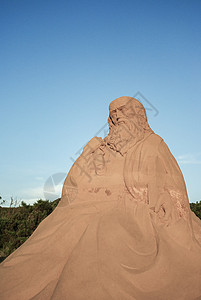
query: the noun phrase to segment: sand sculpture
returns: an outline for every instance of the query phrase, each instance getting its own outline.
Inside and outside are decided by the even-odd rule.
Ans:
[[[163,139],[152,131],[148,124],[144,107],[139,101],[130,97],[120,97],[110,103],[110,113],[108,121],[110,130],[109,135],[104,139],[96,137],[92,138],[70,170],[64,183],[61,200],[55,211],[42,222],[28,240],[2,263],[0,269],[1,300],[51,300],[174,300],[190,300],[201,299],[201,222],[190,210],[188,197],[183,176],[177,163]]]

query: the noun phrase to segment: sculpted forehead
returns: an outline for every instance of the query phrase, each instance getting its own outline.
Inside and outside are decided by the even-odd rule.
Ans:
[[[110,112],[122,106],[126,105],[129,101],[133,101],[137,104],[140,104],[138,103],[142,104],[136,99],[132,97],[124,96],[123,96],[121,97],[120,97],[112,101],[109,106],[109,110]]]

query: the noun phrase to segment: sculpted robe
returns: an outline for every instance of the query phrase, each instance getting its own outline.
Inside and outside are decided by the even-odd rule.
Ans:
[[[198,300],[201,296],[201,269],[200,220],[190,211],[186,189],[182,174],[176,162],[165,143],[158,135],[149,134],[142,140],[134,144],[129,145],[120,152],[116,152],[102,144],[102,138],[93,138],[85,148],[83,152],[71,169],[64,184],[61,201],[55,211],[43,221],[29,239],[3,262],[0,269],[1,283],[0,299],[4,300],[40,300],[48,299],[55,300],[136,300]]]

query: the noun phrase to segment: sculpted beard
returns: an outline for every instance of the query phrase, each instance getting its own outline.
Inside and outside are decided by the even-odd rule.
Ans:
[[[132,144],[135,143],[140,140],[144,137],[144,131],[135,124],[137,123],[132,121],[127,118],[121,118],[116,125],[112,125],[110,128],[110,131],[108,135],[104,140],[108,145],[113,150],[121,153],[121,149],[125,147],[128,143],[132,142]]]

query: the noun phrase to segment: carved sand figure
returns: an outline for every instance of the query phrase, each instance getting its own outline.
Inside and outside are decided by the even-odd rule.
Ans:
[[[190,210],[185,183],[179,167],[163,139],[153,132],[148,124],[145,109],[139,101],[130,97],[121,97],[111,102],[109,109],[110,113],[108,121],[110,130],[108,135],[105,139],[94,137],[85,147],[83,152],[74,164],[68,174],[64,184],[60,203],[53,213],[44,220],[28,240],[2,263],[0,268],[1,280],[0,299],[5,300],[47,300],[157,300],[190,300],[201,299],[201,222]]]

